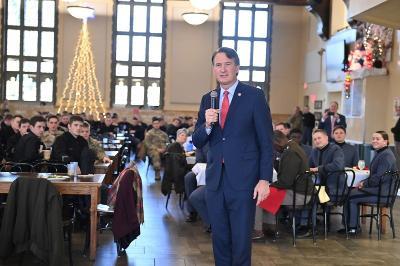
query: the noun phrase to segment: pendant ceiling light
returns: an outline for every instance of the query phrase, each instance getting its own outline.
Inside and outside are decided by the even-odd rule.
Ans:
[[[76,18],[84,20],[86,20],[89,18],[93,18],[95,13],[95,11],[93,8],[85,6],[68,6],[67,9],[70,14],[71,15]]]
[[[199,12],[186,12],[182,14],[183,19],[189,24],[197,26],[196,25],[204,24],[203,23],[208,19],[208,15],[207,13]]]

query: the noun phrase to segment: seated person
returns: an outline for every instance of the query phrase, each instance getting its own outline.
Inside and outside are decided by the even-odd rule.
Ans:
[[[63,134],[65,132],[58,129],[59,127],[59,121],[57,116],[55,115],[49,115],[47,119],[47,131],[44,132],[42,137],[42,141],[48,149],[49,148],[54,144],[55,138]]]
[[[16,146],[18,142],[22,136],[28,134],[28,132],[30,125],[30,120],[25,118],[22,118],[19,123],[19,131],[18,133],[13,135],[7,140],[6,153],[6,157],[5,157],[7,161],[11,161],[13,160],[16,147]]]
[[[301,130],[296,128],[290,130],[289,137],[289,139],[291,139],[295,141],[295,142],[299,144],[299,146],[303,149],[306,154],[307,158],[309,158],[311,154],[312,147],[308,145],[302,143],[303,134]]]
[[[346,207],[348,214],[348,225],[350,234],[356,234],[357,230],[359,227],[359,203],[370,203],[377,202],[377,198],[378,194],[380,177],[387,171],[397,171],[396,159],[393,153],[389,147],[389,139],[388,134],[384,131],[378,131],[372,134],[372,146],[376,153],[370,164],[370,176],[366,179],[357,184],[357,188],[351,191]],[[382,187],[381,194],[388,195],[389,191],[390,178],[384,180]],[[338,232],[346,232],[343,229]]]
[[[104,120],[104,121],[105,122],[100,124],[98,133],[99,135],[110,136],[114,136],[115,130],[116,132],[116,126],[113,125],[113,121],[110,113],[107,113]]]
[[[174,185],[174,189],[176,193],[184,193],[184,177],[188,170],[188,168],[184,148],[183,150],[183,145],[186,141],[187,137],[187,130],[183,128],[177,131],[176,138],[176,142],[169,145],[166,150],[164,163],[165,167],[165,173],[162,181],[161,188],[163,195],[168,195],[171,191],[173,183]]]
[[[357,166],[359,158],[358,153],[356,147],[345,142],[346,134],[346,129],[342,126],[336,126],[333,130],[333,135],[334,143],[340,147],[343,151],[344,155],[345,167],[349,167],[351,168],[355,166]]]
[[[193,191],[197,189],[198,185],[197,182],[196,175],[193,171],[189,171],[185,176],[184,178],[186,199],[189,199],[190,196]],[[203,147],[203,148],[195,150],[196,164],[199,163],[207,163],[208,144]],[[197,213],[193,206],[192,206],[190,201],[188,201],[186,207],[187,205],[187,210],[189,214],[186,219],[186,222],[195,222],[197,219]]]
[[[169,141],[168,135],[160,129],[160,119],[156,117],[153,117],[152,125],[152,129],[149,130],[146,135],[144,141],[144,145],[147,155],[151,158],[153,166],[155,173],[155,180],[161,180],[161,174],[160,176],[161,166],[161,156],[166,150],[167,145]]]
[[[68,127],[68,131],[61,135],[56,138],[52,148],[51,161],[62,162],[64,163],[69,162],[78,162],[79,168],[81,168],[77,171],[83,174],[94,173],[94,168],[95,154],[90,152],[88,146],[88,142],[84,138],[80,136],[81,130],[83,124],[83,120],[80,116],[74,115],[70,117]]]
[[[84,121],[82,126],[80,135],[88,142],[89,148],[91,150],[95,152],[96,156],[96,160],[100,161],[104,163],[109,163],[111,162],[110,158],[106,155],[102,146],[101,143],[90,136],[90,124],[86,121]]]
[[[272,183],[271,186],[281,189],[286,189],[286,193],[282,205],[293,205],[293,197],[294,193],[292,189],[297,176],[305,173],[309,169],[307,156],[304,151],[296,141],[288,139],[285,134],[275,129],[273,140],[274,149],[281,153],[281,157],[277,177],[277,181]],[[275,217],[270,213],[265,212],[266,216],[263,218],[264,211],[262,208],[257,206],[256,209],[255,224],[254,228],[253,239],[260,239],[264,237],[262,227],[264,219],[265,218],[267,224],[275,224]],[[296,202],[303,204],[306,192],[309,194],[312,190],[313,184],[310,177],[307,188],[307,183],[306,179],[300,180],[296,185]]]
[[[313,132],[313,136],[314,148],[312,150],[309,160],[310,171],[317,173],[320,179],[321,184],[327,186],[327,191],[329,195],[334,195],[336,192],[337,183],[337,179],[340,178],[339,187],[344,186],[341,182],[345,182],[344,178],[342,179],[343,174],[339,173],[332,173],[334,172],[344,170],[344,155],[342,149],[334,143],[329,143],[329,139],[325,130],[318,129]]]
[[[66,132],[68,131],[68,127],[70,116],[70,115],[67,111],[63,111],[59,121],[59,130]]]
[[[39,116],[33,116],[30,121],[30,132],[21,137],[16,146],[14,157],[13,161],[18,162],[30,163],[32,164],[42,159],[43,156],[42,153],[43,144],[40,139],[44,131],[46,121],[43,117]]]
[[[176,134],[178,129],[181,128],[181,123],[180,119],[176,117],[177,118],[173,118],[172,123],[167,125],[166,130],[167,135],[168,135],[171,140],[174,139],[175,141]]]
[[[203,222],[206,229],[205,231],[209,233],[211,232],[211,227],[208,216],[208,212],[205,194],[206,188],[205,190],[205,185],[201,185],[196,188],[190,195],[188,199],[188,200],[191,205],[196,211],[200,216]]]
[[[280,131],[288,137],[290,132],[291,128],[290,124],[286,122],[280,122],[275,125],[275,130],[279,130]]]

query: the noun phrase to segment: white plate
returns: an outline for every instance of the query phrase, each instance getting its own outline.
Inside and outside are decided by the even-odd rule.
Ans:
[[[61,177],[53,178],[48,178],[48,177],[46,178],[50,181],[64,181],[70,178],[69,176],[59,176]]]

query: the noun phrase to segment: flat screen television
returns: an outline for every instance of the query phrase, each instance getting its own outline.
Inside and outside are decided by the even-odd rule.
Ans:
[[[336,41],[332,41],[327,43],[326,46],[326,78],[328,82],[339,82],[344,80],[344,74],[343,72],[345,56],[345,41],[343,40],[338,40]]]

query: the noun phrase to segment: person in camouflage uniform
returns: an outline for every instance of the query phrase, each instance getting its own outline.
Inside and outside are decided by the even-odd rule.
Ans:
[[[154,117],[152,123],[152,129],[147,132],[144,140],[144,144],[147,155],[152,159],[153,166],[155,173],[155,180],[160,180],[161,178],[160,174],[161,166],[161,156],[165,151],[169,141],[168,135],[160,129],[160,118]]]
[[[94,151],[96,155],[96,159],[105,163],[110,163],[111,161],[109,157],[107,157],[102,146],[100,142],[90,136],[90,125],[89,123],[85,121],[82,126],[80,135],[88,142],[89,148],[89,149]]]
[[[41,140],[45,145],[48,148],[50,148],[53,144],[55,140],[55,138],[63,134],[64,132],[60,130],[58,130],[59,121],[57,116],[53,115],[49,115],[47,119],[47,131],[44,132],[41,138]]]

